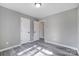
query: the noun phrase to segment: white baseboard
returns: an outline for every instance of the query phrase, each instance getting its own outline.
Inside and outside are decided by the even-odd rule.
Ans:
[[[0,50],[0,52],[11,49],[22,45],[20,44],[21,45],[16,45],[11,47],[5,48]]]
[[[79,49],[71,46],[70,46],[58,43],[47,40],[45,40],[45,42],[57,45],[65,47],[70,48],[77,51],[79,54],[78,50]]]
[[[30,41],[26,42],[24,42],[20,44],[20,45],[32,42]]]

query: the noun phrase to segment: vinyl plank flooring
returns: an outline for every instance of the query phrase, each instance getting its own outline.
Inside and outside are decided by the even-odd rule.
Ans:
[[[39,40],[32,42],[23,44],[20,46],[16,47],[12,49],[6,50],[7,51],[0,52],[0,56],[19,56],[17,54],[35,45],[37,45],[37,47],[40,47],[43,49],[48,49],[46,50],[50,51],[54,53],[54,56],[78,56],[77,50],[76,52],[75,50],[65,47],[56,45],[44,42],[44,40]],[[26,52],[20,56],[26,56],[28,55],[26,54],[31,55],[29,54],[33,52],[33,50],[36,52],[34,53],[33,53],[34,54],[30,56],[34,56],[36,54],[41,54],[42,53],[40,49],[41,48],[36,49],[38,48],[34,48],[34,49],[32,49],[28,52]],[[39,51],[36,51],[34,50],[37,49]],[[47,53],[47,55],[48,55],[48,54]],[[52,56],[53,56],[53,55],[52,54]]]

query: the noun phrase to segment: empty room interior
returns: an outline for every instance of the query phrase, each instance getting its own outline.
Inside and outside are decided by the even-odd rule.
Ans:
[[[79,56],[79,29],[78,31],[79,27],[79,4],[77,3],[0,3],[0,56]]]

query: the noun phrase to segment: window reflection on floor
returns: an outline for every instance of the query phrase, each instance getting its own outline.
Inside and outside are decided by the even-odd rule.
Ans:
[[[18,55],[25,56],[53,56],[54,55],[53,52],[50,51],[40,46],[36,45],[33,46],[19,53],[18,54]]]

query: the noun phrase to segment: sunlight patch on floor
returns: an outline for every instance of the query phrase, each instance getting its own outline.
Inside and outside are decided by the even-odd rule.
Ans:
[[[25,50],[24,50],[17,54],[17,55],[21,55],[26,52],[29,51],[29,50],[34,48],[38,46],[36,45],[35,45],[31,47]]]
[[[20,52],[20,53],[18,53],[18,55],[22,55],[22,56],[47,56],[47,55],[54,55],[53,52],[49,51],[50,50],[44,49],[45,48],[35,45],[25,50]],[[32,50],[33,48],[35,48],[34,50]],[[30,50],[31,49],[31,50]]]
[[[52,55],[54,54],[50,51],[45,49],[42,49],[42,53],[43,52],[47,54]]]
[[[46,55],[40,52],[38,52],[38,53],[33,56],[46,56]]]

